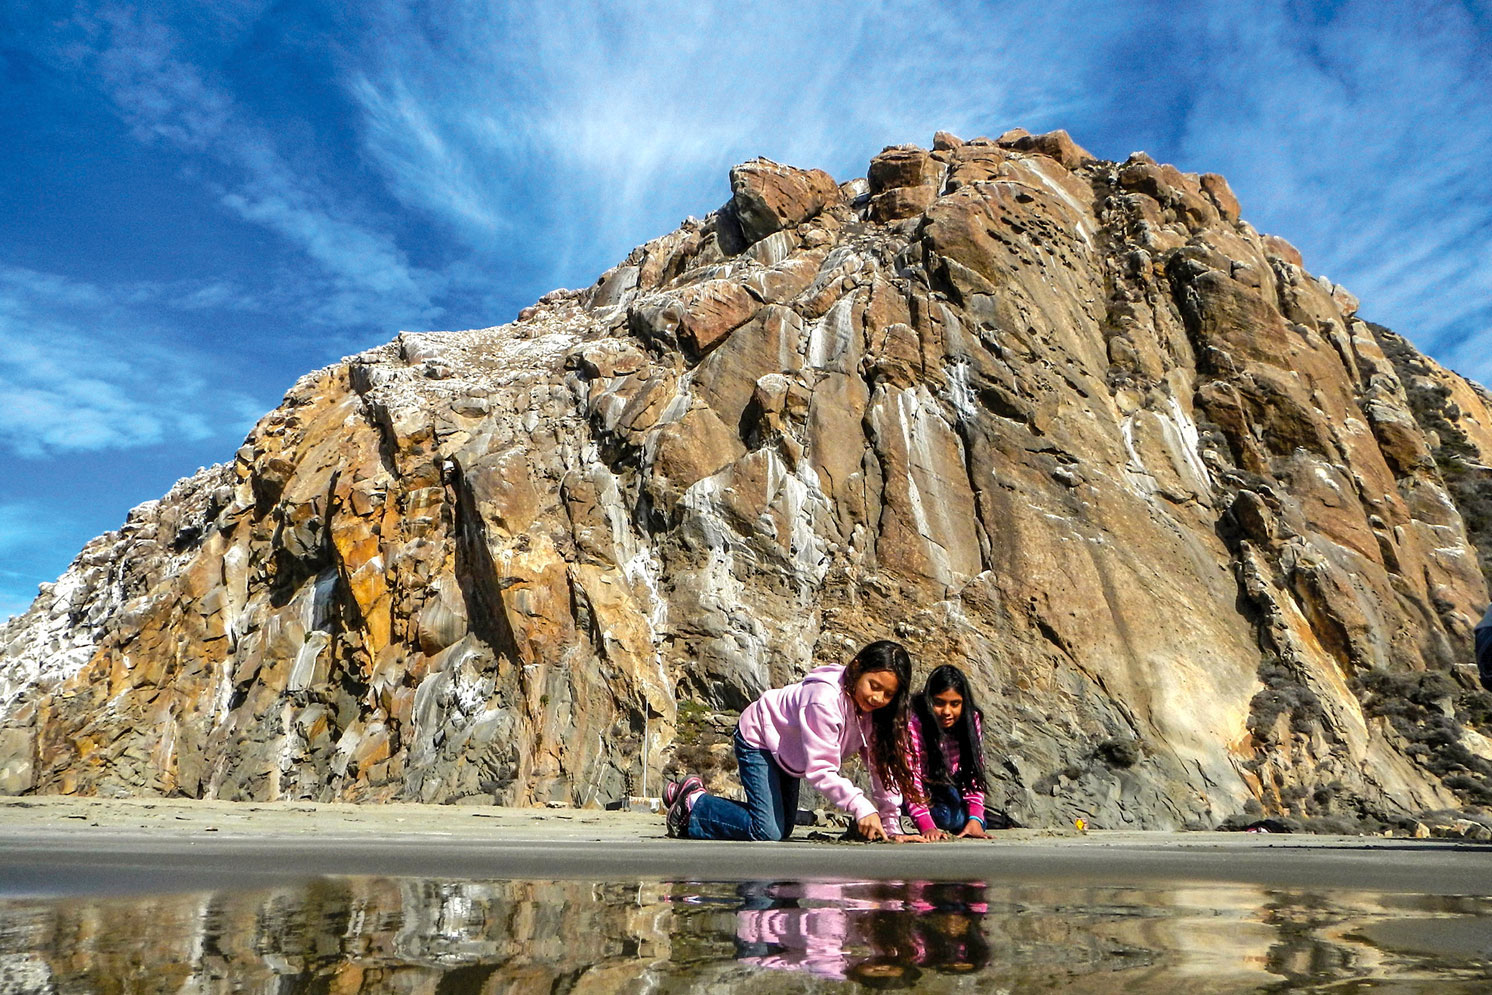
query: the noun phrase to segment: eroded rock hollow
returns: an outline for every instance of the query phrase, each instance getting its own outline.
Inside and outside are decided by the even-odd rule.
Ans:
[[[718,716],[873,637],[902,639],[920,666],[959,662],[982,689],[994,800],[1017,822],[1172,828],[1265,814],[1363,823],[1492,800],[1492,701],[1467,673],[1471,628],[1485,603],[1492,542],[1492,398],[1357,315],[1352,295],[1308,273],[1291,245],[1248,226],[1222,177],[1188,175],[1138,153],[1122,164],[1094,159],[1062,133],[997,139],[889,148],[850,183],[758,159],[732,170],[729,204],[637,249],[588,289],[550,293],[508,326],[410,335],[300,379],[229,462],[199,473],[85,548],[69,571],[0,632],[0,790],[251,798],[601,803],[657,788],[664,768]]]

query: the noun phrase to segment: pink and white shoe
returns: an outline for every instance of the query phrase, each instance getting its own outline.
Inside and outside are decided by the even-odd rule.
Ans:
[[[695,797],[704,790],[704,783],[698,776],[691,775],[681,781],[672,781],[664,787],[663,799],[667,805],[666,824],[666,834],[673,838],[681,838],[685,836],[692,807]]]
[[[694,791],[705,788],[702,779],[695,775],[691,775],[681,780],[670,780],[663,789],[662,798],[665,808],[671,808],[674,802],[680,794],[688,795]]]

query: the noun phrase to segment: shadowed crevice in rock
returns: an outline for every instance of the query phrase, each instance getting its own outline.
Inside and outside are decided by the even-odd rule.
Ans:
[[[516,643],[502,595],[503,578],[489,548],[484,520],[476,508],[471,490],[459,462],[452,460],[447,467],[448,488],[454,498],[455,520],[455,571],[465,608],[465,616],[470,633],[487,646],[494,656],[516,658]]]

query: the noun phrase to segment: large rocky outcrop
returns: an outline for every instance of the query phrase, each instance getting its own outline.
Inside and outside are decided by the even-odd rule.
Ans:
[[[640,247],[586,290],[550,293],[509,326],[411,335],[303,378],[249,436],[233,462],[201,472],[87,547],[67,574],[0,632],[0,791],[601,803],[656,786],[673,750],[758,693],[873,637],[900,637],[924,666],[954,660],[983,688],[995,793],[1016,820],[1169,827],[1264,813],[1371,821],[1492,800],[1492,701],[1465,671],[1471,626],[1488,598],[1490,396],[1358,316],[1349,293],[1309,274],[1289,244],[1251,229],[1222,177],[1187,175],[1138,153],[1122,164],[1095,160],[1063,133],[1001,138],[888,149],[850,184],[758,159],[735,170],[727,208]]]

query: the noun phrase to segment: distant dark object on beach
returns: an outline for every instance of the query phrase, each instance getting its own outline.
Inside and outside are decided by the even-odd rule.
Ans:
[[[1489,606],[1484,616],[1475,629],[1475,658],[1482,686],[1488,690],[1492,690],[1492,606]]]

